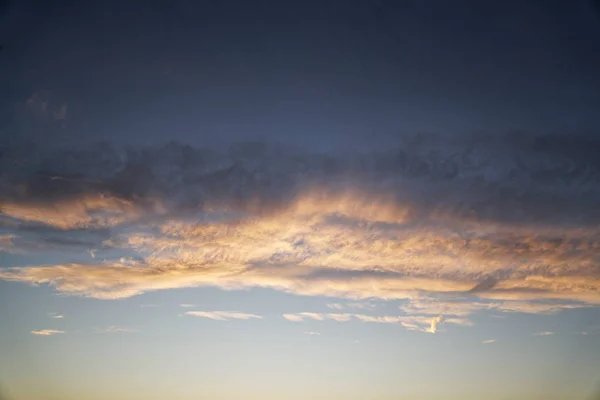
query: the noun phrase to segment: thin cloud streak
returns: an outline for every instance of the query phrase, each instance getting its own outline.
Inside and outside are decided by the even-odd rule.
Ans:
[[[421,315],[413,316],[377,316],[361,314],[341,313],[320,313],[305,312],[293,314],[283,314],[283,317],[289,321],[298,323],[312,320],[315,321],[327,321],[344,322],[357,321],[365,323],[394,324],[398,324],[409,330],[416,330],[424,332],[433,333],[437,332],[437,327],[440,323],[444,322],[456,325],[469,326],[470,322],[466,320],[457,318],[444,320],[440,316],[433,318]]]
[[[97,328],[96,331],[98,333],[135,333],[138,331],[133,329],[123,327],[113,326],[109,326],[105,328]]]
[[[337,310],[352,309],[371,310],[375,309],[375,305],[370,303],[358,303],[354,302],[356,303],[328,303],[326,307]]]
[[[183,313],[186,315],[203,318],[206,318],[221,321],[228,321],[232,319],[246,320],[253,319],[262,319],[263,317],[259,315],[239,312],[231,311],[190,311]]]
[[[45,329],[41,330],[35,331],[31,331],[31,334],[35,335],[44,336],[49,336],[66,333],[65,331],[48,329]]]

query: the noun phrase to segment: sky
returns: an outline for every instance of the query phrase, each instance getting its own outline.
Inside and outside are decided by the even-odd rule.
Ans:
[[[596,1],[293,0],[102,2],[4,0],[0,4],[0,400],[283,399],[349,400],[592,399],[600,387],[600,77],[600,4]]]

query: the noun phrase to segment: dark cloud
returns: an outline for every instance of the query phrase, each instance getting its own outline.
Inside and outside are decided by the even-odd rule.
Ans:
[[[491,277],[488,277],[479,283],[468,292],[471,293],[475,293],[492,289],[495,287],[498,282],[497,280]]]
[[[600,140],[586,136],[509,134],[490,138],[465,137],[452,139],[433,135],[414,135],[400,140],[387,151],[369,152],[316,153],[263,142],[237,143],[224,153],[176,143],[161,146],[133,149],[118,148],[105,143],[80,150],[47,150],[34,146],[0,146],[0,211],[6,212],[7,204],[32,205],[51,205],[88,196],[112,196],[135,203],[136,207],[143,209],[158,201],[172,213],[203,210],[212,203],[243,211],[251,208],[255,212],[271,212],[290,203],[300,193],[315,187],[332,191],[356,190],[374,197],[392,196],[399,205],[413,207],[416,218],[437,211],[469,219],[491,220],[518,224],[522,223],[584,225],[600,222],[600,163],[597,158],[600,148]]]

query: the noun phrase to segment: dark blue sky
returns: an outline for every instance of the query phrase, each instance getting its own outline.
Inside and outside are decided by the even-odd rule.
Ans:
[[[334,147],[422,131],[446,134],[524,130],[535,132],[591,133],[600,127],[597,111],[600,107],[600,20],[590,1],[391,1],[387,0],[317,1],[214,1],[94,2],[9,0],[1,17],[0,41],[4,47],[0,59],[3,116],[10,117],[24,136],[40,130],[15,117],[15,107],[40,91],[57,104],[68,103],[68,124],[52,131],[70,142],[103,138],[136,143],[172,139],[199,145],[230,140],[265,137],[317,147]]]

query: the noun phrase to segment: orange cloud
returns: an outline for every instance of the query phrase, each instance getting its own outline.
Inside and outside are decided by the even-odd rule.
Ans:
[[[14,202],[0,202],[0,211],[5,215],[22,221],[39,223],[62,229],[94,228],[115,226],[139,218],[142,214],[142,210],[136,205],[129,201],[110,196],[98,195],[88,195],[52,204],[22,204]]]
[[[48,329],[42,329],[44,330],[32,331],[31,330],[31,334],[36,335],[45,336],[49,336],[58,334],[62,334],[66,333],[64,331]]]
[[[386,300],[409,299],[401,308],[407,316],[420,316],[418,320],[403,317],[393,321],[412,329],[428,329],[434,333],[441,322],[469,325],[466,317],[475,312],[490,310],[501,312],[550,313],[565,309],[600,305],[600,280],[597,276],[599,233],[589,229],[513,226],[456,218],[438,211],[422,218],[415,218],[414,207],[400,205],[385,196],[348,191],[342,193],[312,190],[304,193],[288,204],[271,210],[248,202],[234,219],[228,207],[208,207],[202,211],[202,218],[193,220],[168,213],[163,207],[143,206],[111,197],[90,196],[49,206],[2,204],[2,213],[19,220],[43,223],[59,229],[107,227],[129,222],[127,231],[117,229],[106,245],[138,252],[138,261],[124,259],[84,264],[37,265],[0,270],[0,279],[35,284],[49,284],[63,294],[105,299],[118,299],[158,290],[208,286],[231,290],[261,287],[298,295],[351,299],[353,303],[330,303],[333,310],[369,308],[358,300],[376,299]],[[284,316],[291,320],[318,319],[380,321],[366,315],[337,313],[308,315],[304,313]],[[140,224],[139,219],[150,214],[163,216]],[[424,295],[447,298],[433,301]]]

